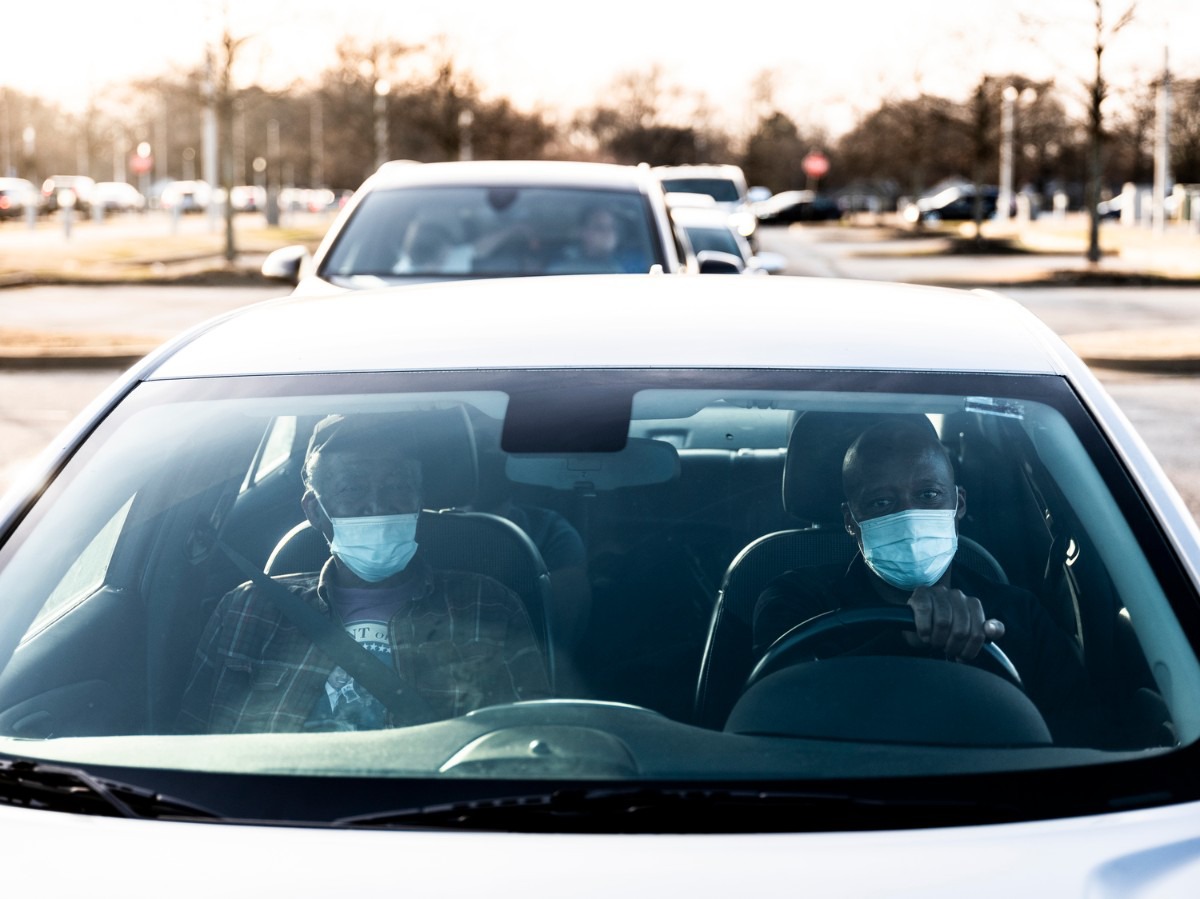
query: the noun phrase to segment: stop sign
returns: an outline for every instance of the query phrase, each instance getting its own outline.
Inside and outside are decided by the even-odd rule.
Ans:
[[[153,156],[147,156],[133,155],[130,159],[129,164],[132,171],[137,174],[145,174],[149,172],[153,165]]]
[[[802,168],[805,174],[814,179],[822,177],[829,171],[829,163],[828,159],[824,154],[815,151],[807,154],[802,161]]]

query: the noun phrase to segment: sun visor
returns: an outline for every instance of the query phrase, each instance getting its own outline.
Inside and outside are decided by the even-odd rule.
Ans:
[[[559,455],[528,454],[508,457],[505,468],[506,478],[517,483],[585,494],[668,482],[679,477],[680,465],[677,450],[669,443],[647,438],[629,438],[624,448],[618,452]]]

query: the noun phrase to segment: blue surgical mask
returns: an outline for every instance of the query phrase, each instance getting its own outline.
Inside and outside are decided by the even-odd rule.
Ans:
[[[908,510],[856,523],[860,527],[864,560],[871,569],[886,582],[902,590],[911,590],[936,583],[950,566],[957,549],[956,508],[947,510]]]
[[[327,513],[333,528],[333,538],[330,544],[330,551],[357,576],[363,580],[372,583],[382,581],[405,569],[413,557],[418,547],[415,537],[419,513],[339,518],[331,517]]]

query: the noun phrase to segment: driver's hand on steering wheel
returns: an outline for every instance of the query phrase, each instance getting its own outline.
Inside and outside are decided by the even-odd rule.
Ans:
[[[916,630],[915,635],[921,644],[943,651],[949,660],[970,661],[980,652],[985,642],[993,641],[1003,637],[1005,629],[1003,623],[995,619],[987,619],[980,601],[975,597],[964,594],[961,590],[938,585],[918,587],[906,603],[913,609]]]

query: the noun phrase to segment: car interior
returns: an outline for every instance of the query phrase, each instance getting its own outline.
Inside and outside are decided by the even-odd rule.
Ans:
[[[231,546],[270,575],[319,569],[329,555],[323,538],[304,519],[299,502],[305,447],[314,424],[327,412],[346,410],[409,417],[420,440],[426,490],[417,543],[435,566],[484,573],[509,587],[524,603],[558,695],[567,700],[638,707],[676,724],[717,734],[947,746],[1042,746],[1051,742],[1035,707],[1009,680],[970,666],[840,658],[801,664],[772,658],[770,672],[756,672],[749,631],[754,604],[766,581],[787,570],[849,561],[858,550],[841,524],[840,460],[857,433],[888,416],[924,416],[934,423],[970,502],[961,530],[959,562],[991,579],[1032,590],[1070,640],[1121,736],[1108,750],[1171,747],[1195,727],[1152,669],[1171,668],[1178,684],[1192,676],[1168,630],[1171,566],[1150,528],[1116,511],[1134,508],[1132,489],[1093,436],[1079,438],[1050,404],[958,393],[902,392],[663,386],[661,377],[597,414],[586,403],[549,435],[545,408],[495,390],[250,398],[231,410],[218,401],[156,405],[150,384],[146,406],[102,424],[95,453],[81,453],[54,484],[5,548],[4,585],[20,584],[0,623],[0,735],[23,739],[171,733],[202,630],[222,596],[245,579],[221,547]],[[556,583],[533,539],[507,518],[475,508],[483,493],[558,514],[577,532],[584,547],[591,604],[584,639],[572,643],[556,637]],[[896,729],[877,716],[885,683],[926,698],[914,715],[929,724]],[[116,461],[150,435],[163,451],[136,465]],[[1114,570],[1112,548],[1129,554]],[[567,389],[559,411],[578,398]]]

